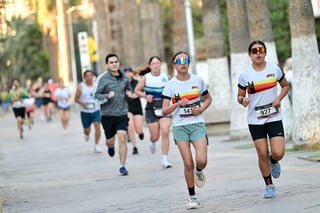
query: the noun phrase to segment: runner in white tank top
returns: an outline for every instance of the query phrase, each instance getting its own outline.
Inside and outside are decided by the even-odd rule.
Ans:
[[[87,141],[89,141],[89,137],[91,128],[90,128],[92,123],[94,124],[95,132],[95,139],[94,152],[99,153],[102,151],[98,145],[100,138],[101,133],[100,132],[101,115],[100,114],[100,104],[93,97],[93,92],[96,85],[94,81],[94,75],[93,71],[89,70],[86,70],[83,75],[84,81],[80,83],[76,91],[75,100],[75,102],[79,104],[80,105],[81,119],[82,125],[84,129],[85,139]]]

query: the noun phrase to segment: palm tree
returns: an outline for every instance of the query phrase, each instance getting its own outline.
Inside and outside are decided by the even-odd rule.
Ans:
[[[230,135],[231,139],[250,138],[249,133],[247,128],[246,117],[246,109],[241,106],[237,103],[237,90],[238,78],[239,74],[249,63],[249,59],[247,51],[247,47],[249,43],[249,30],[246,9],[246,4],[245,0],[227,0],[227,8],[229,28],[230,53],[231,67],[231,75],[232,95],[231,113],[230,126]]]
[[[122,61],[123,65],[130,65],[134,67],[141,65],[144,61],[142,51],[142,42],[141,38],[142,32],[141,34],[140,17],[139,8],[136,1],[129,1],[123,0],[122,8],[123,14],[122,25],[124,40],[123,38],[124,52],[124,56]]]
[[[37,10],[37,21],[41,28],[41,30],[43,38],[43,42],[45,47],[49,53],[49,70],[51,78],[55,79],[56,81],[59,77],[58,72],[58,44],[57,21],[57,11],[55,6],[54,3],[50,4],[51,3],[47,0],[38,0],[33,2],[33,9]]]
[[[152,0],[142,0],[140,7],[140,12],[142,32],[142,37],[143,59],[145,64],[149,57],[153,55],[157,55],[164,61],[165,57],[164,50],[163,37],[163,33],[160,15],[160,9],[159,2]]]
[[[93,2],[96,13],[94,18],[97,24],[98,33],[97,31],[98,36],[97,47],[98,59],[97,63],[98,67],[98,72],[100,73],[104,71],[106,66],[104,58],[107,53],[112,51],[111,50],[111,45],[109,44],[111,39],[110,29],[109,12],[108,14],[109,6],[105,1],[98,0],[94,0]]]
[[[108,0],[108,4],[109,8],[108,12],[110,16],[110,29],[111,37],[109,41],[107,42],[109,43],[111,52],[116,53],[118,54],[121,59],[124,55],[123,36],[123,31],[121,26],[123,17],[122,9],[121,4],[122,6],[122,1],[114,0]]]
[[[57,20],[58,42],[58,74],[60,78],[62,78],[67,85],[69,84],[71,76],[71,71],[70,48],[68,48],[69,43],[67,28],[66,10],[66,6],[64,0],[57,0],[56,2],[57,14]]]
[[[250,40],[262,40],[266,44],[268,52],[267,53],[267,61],[274,64],[278,64],[278,60],[276,48],[272,28],[270,13],[268,5],[268,0],[246,0],[247,12],[249,25],[250,35]],[[291,133],[293,122],[292,117],[292,108],[290,103],[288,97],[285,97],[282,102],[282,107],[284,115],[284,123],[286,131],[286,137],[289,138],[291,137]]]
[[[319,71],[320,64],[317,41],[315,33],[315,28],[314,17],[311,2],[310,0],[289,0],[289,7],[290,29],[291,35],[292,57],[293,81],[293,108],[294,118],[293,141],[294,145],[297,147],[308,149],[316,145],[320,147],[320,136],[319,132],[320,120],[320,96],[319,89],[320,69]]]
[[[209,91],[212,96],[214,105],[215,105],[214,109],[210,108],[210,109],[206,111],[206,121],[209,123],[230,122],[231,91],[230,78],[229,71],[228,60],[225,54],[224,37],[222,29],[220,9],[219,4],[219,0],[203,0],[202,10],[203,12],[203,24],[206,47],[208,67],[209,83]]]
[[[173,23],[172,22],[173,36],[173,51],[174,53],[178,51],[184,50],[184,51],[188,50],[188,41],[187,34],[185,9],[184,4],[184,0],[171,0]]]
[[[277,55],[276,48],[273,35],[272,28],[270,13],[268,6],[268,0],[246,0],[246,3],[248,19],[250,34],[250,40],[260,40],[264,41],[267,46],[268,52],[267,56],[267,60],[271,63],[276,64],[278,64],[278,60]]]

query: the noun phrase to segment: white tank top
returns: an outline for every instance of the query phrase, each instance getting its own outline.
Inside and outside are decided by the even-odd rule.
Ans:
[[[90,113],[94,112],[98,110],[100,110],[100,105],[93,97],[93,91],[96,85],[95,84],[91,87],[90,87],[83,82],[81,83],[82,91],[80,97],[80,101],[88,103],[87,106],[87,108],[84,108],[81,104],[80,111]]]

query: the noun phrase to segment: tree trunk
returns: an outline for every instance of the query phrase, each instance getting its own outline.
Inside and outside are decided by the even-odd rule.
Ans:
[[[121,5],[123,1],[113,0],[108,0],[109,5],[110,23],[110,27],[111,37],[109,41],[110,47],[111,52],[115,53],[120,57],[120,61],[122,61],[122,57],[124,57],[123,37],[123,33],[121,25],[123,17]]]
[[[320,147],[320,134],[319,130],[320,122],[320,94],[319,89],[320,69],[319,71],[320,64],[317,41],[316,38],[313,12],[311,2],[310,0],[289,0],[289,12],[291,37],[292,53],[293,85],[293,107],[294,119],[293,140],[294,146],[306,149],[310,149],[316,146]]]
[[[49,54],[49,69],[52,80],[53,78],[56,82],[57,81],[59,77],[58,72],[58,45],[57,24],[57,13],[55,8],[49,11],[47,8],[48,8],[47,2],[39,0],[39,2],[38,0],[39,6],[37,14],[37,22],[40,24],[42,32],[43,38],[44,47],[48,50]]]
[[[110,22],[108,12],[109,8],[108,4],[108,0],[94,0],[93,3],[94,3],[94,7],[96,12],[94,17],[97,23],[97,29],[98,39],[97,43],[98,59],[97,63],[98,67],[98,73],[102,73],[106,68],[105,59],[106,54],[110,53],[111,51],[111,47],[110,40],[111,42],[110,26]]]
[[[268,0],[246,0],[247,11],[248,19],[250,34],[250,40],[260,40],[264,41],[267,46],[267,50],[268,50],[266,58],[267,61],[274,64],[278,64],[278,60],[277,55],[272,28],[270,13],[268,5]]]
[[[245,0],[227,0],[227,8],[229,28],[230,53],[231,67],[231,75],[232,95],[231,113],[230,130],[230,135],[231,139],[250,138],[250,135],[247,126],[247,117],[246,115],[247,109],[241,106],[237,102],[237,95],[238,89],[237,87],[239,74],[249,65],[250,61],[248,55],[247,48],[249,44],[249,30],[246,9],[246,5]]]
[[[124,0],[122,5],[122,9],[124,16],[122,23],[122,27],[124,39],[123,38],[124,52],[124,57],[122,60],[122,64],[131,66],[136,67],[140,65],[145,61],[143,57],[142,50],[142,41],[141,37],[142,35],[141,31],[140,18],[139,8],[136,1],[128,1]]]
[[[278,60],[276,48],[272,28],[270,13],[268,4],[268,0],[246,0],[248,19],[249,24],[250,36],[251,40],[263,40],[267,47],[267,51],[266,60],[267,61],[274,64],[278,64]],[[284,122],[286,138],[290,139],[291,137],[293,122],[292,107],[289,100],[287,96],[282,100],[282,110],[284,117]]]
[[[178,51],[188,51],[188,43],[186,19],[185,11],[184,0],[171,0],[172,9],[173,25],[172,30],[173,28],[173,53],[175,53]]]
[[[203,24],[206,47],[208,67],[208,88],[211,95],[214,107],[210,107],[205,113],[207,123],[214,123],[229,122],[230,118],[231,94],[232,96],[231,90],[229,70],[227,57],[225,56],[225,52],[223,32],[221,21],[221,17],[219,5],[219,0],[203,0],[203,5],[202,9],[203,13]]]
[[[57,14],[57,20],[58,40],[58,73],[59,77],[63,79],[65,83],[65,84],[69,86],[70,82],[71,73],[70,54],[70,50],[68,47],[68,43],[66,15],[66,9],[65,4],[63,0],[57,0],[56,2]]]
[[[159,2],[152,0],[143,0],[141,2],[140,11],[142,31],[142,39],[143,57],[144,65],[151,56],[156,55],[160,57],[165,62],[165,57],[163,39],[163,34],[161,21],[160,10]]]

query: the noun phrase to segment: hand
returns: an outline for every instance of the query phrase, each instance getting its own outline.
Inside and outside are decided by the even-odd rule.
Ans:
[[[115,96],[115,92],[114,91],[110,91],[108,95],[108,99],[110,99],[114,97]]]
[[[192,109],[192,114],[194,115],[198,115],[202,113],[201,108],[198,106],[193,106]]]
[[[272,103],[272,104],[275,108],[279,108],[281,106],[281,102],[279,98],[277,97]]]
[[[147,102],[152,103],[153,101],[153,95],[146,95],[146,97],[145,97],[147,101]]]
[[[127,91],[126,94],[128,97],[133,99],[134,98],[134,94],[130,91]]]
[[[133,93],[132,96],[133,100],[134,99],[138,98],[137,94]]]
[[[250,99],[245,97],[244,96],[242,103],[243,106],[246,107],[249,105],[250,101]]]
[[[188,104],[189,100],[185,98],[181,100],[179,100],[179,104],[180,106],[184,106]]]

